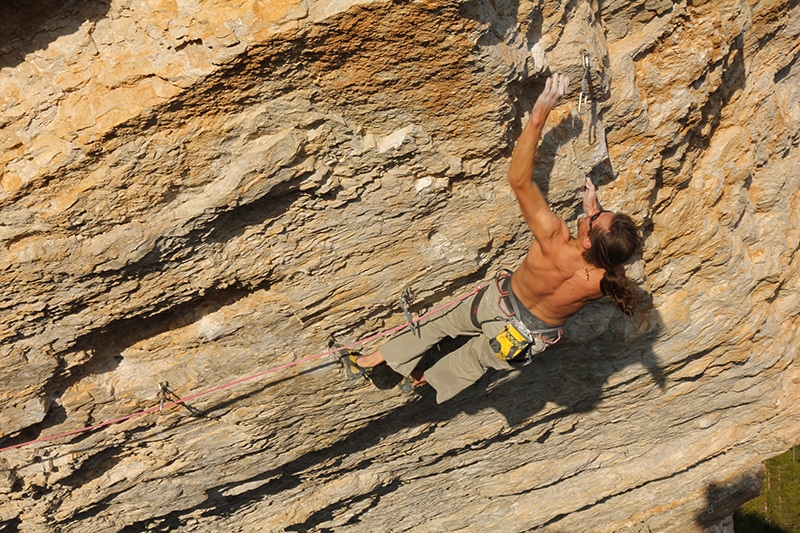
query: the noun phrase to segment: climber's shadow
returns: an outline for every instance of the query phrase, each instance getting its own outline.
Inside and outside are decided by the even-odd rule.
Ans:
[[[25,60],[27,54],[45,49],[53,42],[62,36],[73,34],[87,21],[93,22],[102,18],[107,14],[110,7],[110,1],[106,0],[3,0],[0,4],[0,69],[16,66]]]
[[[472,414],[487,408],[495,409],[504,416],[511,427],[534,424],[536,416],[549,402],[560,406],[559,416],[591,411],[600,403],[610,377],[629,367],[643,368],[644,372],[632,372],[633,379],[651,383],[663,389],[665,385],[665,377],[653,349],[653,343],[662,330],[662,323],[658,312],[646,300],[637,319],[627,319],[605,302],[590,304],[574,317],[565,328],[565,339],[536,356],[527,364],[518,366],[510,372],[490,371],[476,384],[449,401],[436,407],[428,406],[428,412],[435,413],[442,419],[450,418],[459,412]],[[457,339],[436,347],[433,354],[426,354],[427,366],[459,345]],[[422,403],[434,403],[434,393],[423,394]],[[636,328],[636,333],[631,334],[631,328]]]
[[[268,468],[249,479],[258,488],[236,494],[224,496],[237,482],[217,487],[207,492],[208,498],[200,507],[204,513],[231,513],[252,503],[303,484],[303,472],[328,464],[339,465],[339,458],[359,453],[380,443],[382,439],[412,427],[423,428],[407,441],[422,441],[432,435],[440,424],[463,413],[474,414],[492,408],[506,417],[509,428],[499,434],[495,432],[474,439],[463,445],[471,449],[487,447],[539,426],[548,427],[564,417],[590,411],[599,405],[611,376],[631,367],[642,367],[644,372],[629,372],[615,387],[664,387],[665,378],[651,346],[662,328],[658,312],[651,308],[645,310],[639,320],[626,319],[606,303],[597,303],[587,307],[573,319],[583,333],[578,333],[536,356],[528,366],[508,372],[492,372],[454,398],[440,405],[436,404],[434,391],[428,387],[420,391],[420,397],[370,420],[363,427],[342,435],[336,443],[306,453],[288,462]],[[307,531],[326,521],[349,502],[332,502],[329,506],[309,516],[306,521],[286,527],[285,531]],[[428,365],[459,344],[459,339],[443,343],[425,356]],[[397,484],[388,484],[361,496],[375,501],[397,489]],[[328,475],[334,476],[338,467],[334,466],[328,474],[319,474],[324,478]],[[551,403],[560,408],[545,411],[545,407]],[[459,453],[459,449],[451,449],[446,455]],[[545,441],[549,432],[545,429],[541,442]],[[593,329],[604,324],[603,330]],[[585,331],[598,331],[590,335]]]

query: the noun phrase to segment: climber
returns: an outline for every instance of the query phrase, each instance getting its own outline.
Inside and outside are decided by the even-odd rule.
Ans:
[[[549,78],[513,151],[508,178],[534,239],[521,265],[512,273],[502,272],[472,298],[419,322],[416,331],[408,330],[381,346],[379,350],[363,357],[353,353],[343,356],[342,363],[365,375],[384,362],[401,376],[410,376],[415,387],[428,383],[436,390],[438,403],[448,400],[478,380],[488,368],[509,369],[519,360],[536,354],[560,340],[564,322],[589,302],[607,295],[626,315],[633,315],[636,305],[636,287],[626,276],[622,265],[641,249],[641,239],[634,223],[628,215],[603,210],[599,207],[593,182],[586,176],[582,207],[586,215],[578,220],[576,237],[572,237],[566,223],[551,211],[542,192],[532,179],[535,153],[548,115],[568,89],[568,77],[556,74]],[[444,337],[472,336],[468,342],[423,371],[417,367],[422,355]]]

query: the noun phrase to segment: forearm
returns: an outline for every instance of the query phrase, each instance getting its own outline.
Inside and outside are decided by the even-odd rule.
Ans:
[[[544,89],[537,99],[528,122],[520,135],[513,152],[509,172],[509,181],[518,198],[521,190],[543,199],[541,192],[532,180],[536,150],[542,134],[548,115],[558,102],[560,98],[566,91],[568,84],[568,77],[557,74],[547,79]]]
[[[521,133],[513,150],[508,176],[509,182],[521,208],[522,214],[537,240],[544,246],[562,229],[563,222],[551,212],[543,193],[533,180],[534,163],[536,152],[548,115],[560,98],[566,91],[568,81],[566,77],[557,74],[547,80],[544,90],[537,99],[528,122]]]
[[[516,191],[531,183],[534,167],[534,161],[536,152],[547,116],[548,115],[541,116],[541,113],[533,113],[517,141],[513,151],[508,176],[511,187]]]
[[[590,216],[597,212],[601,210],[599,202],[594,196],[590,201],[584,198],[583,205],[583,210],[586,215]]]
[[[584,212],[588,215],[590,216],[594,214],[599,211],[603,210],[602,206],[599,201],[595,197],[595,201],[591,204],[589,208],[587,209],[586,205],[584,205]]]

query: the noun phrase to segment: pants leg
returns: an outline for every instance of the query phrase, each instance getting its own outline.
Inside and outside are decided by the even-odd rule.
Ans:
[[[425,377],[428,382],[437,392],[437,403],[441,403],[451,398],[480,379],[488,368],[508,370],[512,368],[510,364],[498,358],[488,342],[496,337],[509,322],[504,310],[498,305],[500,294],[493,281],[478,309],[478,319],[481,325],[481,332],[463,346],[449,354],[425,371]]]
[[[408,329],[381,346],[379,350],[389,366],[402,375],[410,375],[425,352],[446,337],[454,338],[462,335],[473,336],[479,334],[481,330],[474,326],[470,317],[472,297],[419,322],[417,330],[419,335]]]
[[[497,335],[509,321],[505,311],[499,304],[500,293],[494,280],[490,280],[488,288],[481,299],[477,314],[479,328],[472,322],[471,313],[473,298],[468,298],[452,308],[443,311],[420,323],[419,337],[409,330],[382,346],[379,351],[393,369],[403,375],[409,375],[417,365],[423,353],[445,337],[454,337],[462,335],[475,337],[463,346],[443,358],[425,372],[425,379],[437,390],[437,403],[445,401],[478,380],[488,368],[511,369],[510,365],[496,356],[488,341]]]

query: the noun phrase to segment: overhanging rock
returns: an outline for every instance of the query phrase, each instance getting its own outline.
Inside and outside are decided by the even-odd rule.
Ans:
[[[489,375],[457,398],[438,407],[430,394],[408,395],[348,381],[328,356],[189,400],[192,411],[176,406],[100,429],[0,452],[0,518],[9,532],[140,531],[418,531],[697,532],[718,524],[759,490],[759,464],[797,442],[798,369],[800,141],[800,6],[795,2],[659,2],[250,0],[212,3],[157,0],[43,1],[34,6],[0,6],[0,169],[0,274],[5,290],[0,338],[0,447],[24,443],[158,406],[160,382],[181,398],[326,350],[330,335],[351,342],[404,323],[397,296],[411,286],[416,314],[459,296],[499,269],[517,264],[531,240],[505,179],[511,147],[548,73],[569,74],[572,89],[549,119],[534,177],[559,215],[574,223],[586,167],[594,175],[604,207],[630,212],[647,237],[644,253],[627,271],[650,296],[640,315],[628,320],[604,300],[591,304],[568,323],[565,339],[519,372]],[[587,110],[577,111],[588,51]]]

